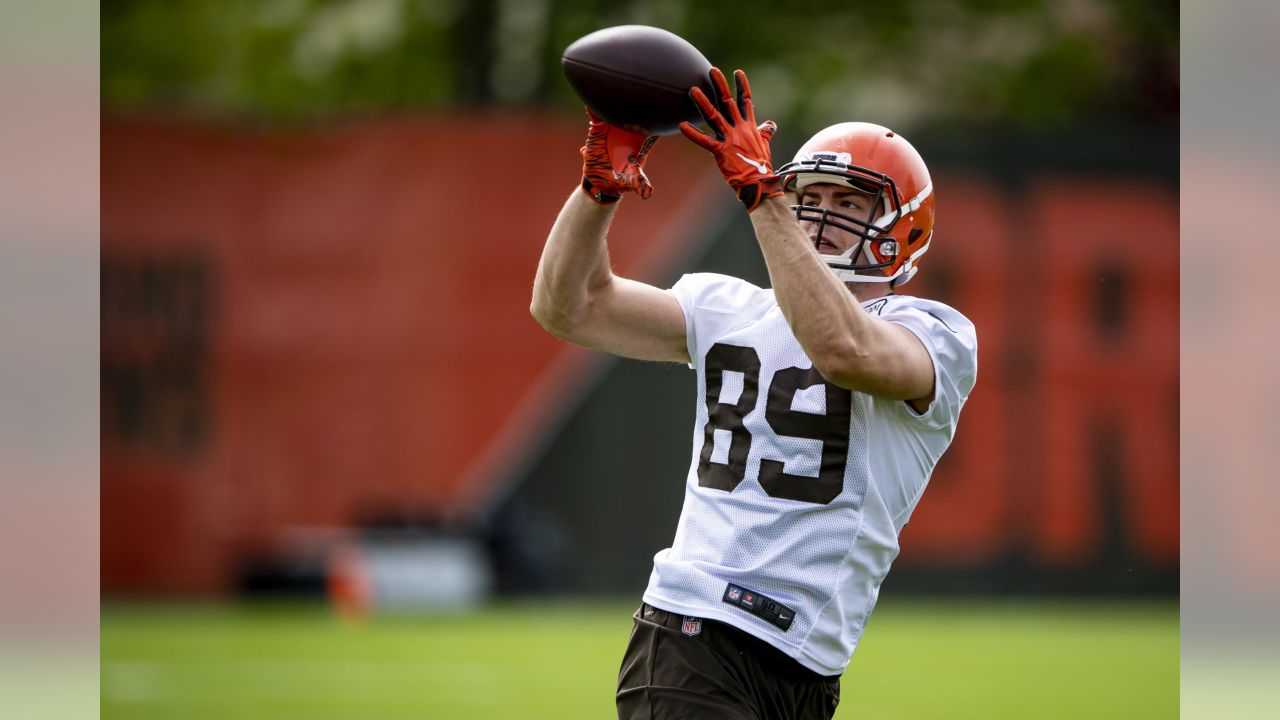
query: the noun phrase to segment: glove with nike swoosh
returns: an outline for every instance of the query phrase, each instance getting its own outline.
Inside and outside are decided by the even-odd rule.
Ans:
[[[588,108],[587,113],[590,120],[586,144],[580,149],[584,160],[582,186],[584,192],[596,202],[603,205],[616,203],[624,192],[634,192],[646,200],[653,193],[653,187],[644,172],[643,166],[650,150],[658,138],[628,131],[608,123],[597,116]]]
[[[747,77],[742,70],[735,70],[736,102],[731,100],[727,80],[718,68],[713,67],[710,72],[715,99],[713,103],[698,87],[691,88],[689,95],[716,136],[705,135],[688,122],[681,123],[680,131],[696,144],[712,153],[725,179],[750,213],[765,199],[782,195],[781,180],[775,175],[771,166],[770,140],[778,128],[772,120],[757,125]]]

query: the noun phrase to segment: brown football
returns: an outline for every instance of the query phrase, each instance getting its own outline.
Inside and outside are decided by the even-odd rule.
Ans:
[[[562,56],[562,64],[567,80],[583,102],[598,115],[613,124],[650,135],[675,134],[681,121],[697,122],[702,118],[688,95],[689,88],[698,86],[711,97],[710,63],[693,45],[673,33],[654,27],[639,25],[626,25],[606,28],[584,36],[567,47]]]

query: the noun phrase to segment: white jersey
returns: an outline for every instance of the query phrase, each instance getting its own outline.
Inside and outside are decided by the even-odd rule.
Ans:
[[[692,453],[683,509],[672,547],[657,553],[644,601],[671,612],[726,622],[767,641],[818,674],[837,675],[845,670],[899,547],[898,535],[919,500],[934,466],[954,436],[957,419],[976,378],[976,335],[971,321],[943,303],[892,294],[863,303],[864,311],[909,328],[927,347],[935,370],[935,397],[924,413],[916,413],[906,402],[881,399],[825,383],[796,339],[771,291],[721,274],[693,274],[682,277],[671,290],[684,312],[691,365],[697,372],[698,399]]]

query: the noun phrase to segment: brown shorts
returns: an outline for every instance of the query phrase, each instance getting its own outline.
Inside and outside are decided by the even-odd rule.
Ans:
[[[645,604],[635,614],[632,634],[622,662],[616,699],[619,720],[830,720],[839,702],[839,676],[822,676],[806,668],[766,642],[729,625],[715,621],[678,615]]]

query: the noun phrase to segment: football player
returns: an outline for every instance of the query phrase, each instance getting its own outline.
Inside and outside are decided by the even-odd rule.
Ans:
[[[712,69],[714,98],[694,88],[690,93],[713,135],[685,123],[681,133],[710,153],[749,214],[773,287],[766,289],[718,274],[688,274],[667,291],[612,274],[605,237],[619,200],[628,191],[647,198],[652,188],[642,169],[653,141],[590,117],[581,191],[574,190],[551,230],[537,272],[530,312],[550,333],[574,343],[632,358],[687,364],[696,371],[699,399],[684,504],[672,547],[658,553],[621,667],[616,697],[620,718],[831,718],[839,699],[839,684],[899,548],[897,539],[948,444],[976,377],[976,335],[971,321],[945,304],[897,293],[913,276],[933,237],[935,199],[930,175],[921,157],[905,138],[881,126],[850,121],[821,130],[775,173],[769,151],[775,123],[757,124],[747,78],[738,70],[735,96],[719,69]]]

